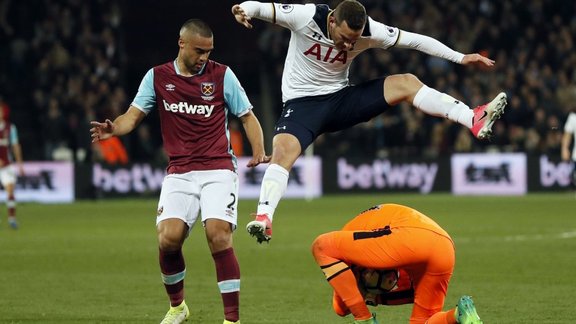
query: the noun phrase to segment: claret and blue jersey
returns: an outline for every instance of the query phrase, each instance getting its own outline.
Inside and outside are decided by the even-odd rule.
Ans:
[[[198,74],[190,76],[182,76],[175,61],[154,67],[147,72],[141,83],[132,105],[147,114],[157,107],[159,113],[162,135],[165,149],[170,159],[167,173],[183,173],[194,170],[236,169],[236,160],[231,149],[227,118],[229,112],[238,117],[243,116],[251,110],[252,106],[244,90],[234,73],[228,66],[209,60]]]

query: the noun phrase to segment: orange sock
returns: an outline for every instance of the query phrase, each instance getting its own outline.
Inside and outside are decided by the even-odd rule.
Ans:
[[[321,268],[325,276],[329,283],[333,288],[336,294],[340,297],[342,301],[354,316],[355,320],[365,320],[371,318],[371,314],[358,288],[356,279],[353,273],[347,264],[332,256],[330,252],[332,246],[330,243],[330,234],[323,234],[316,239],[312,246],[312,252],[317,263]]]
[[[442,312],[438,312],[428,319],[427,324],[456,324],[457,322],[455,318],[455,309],[453,309],[446,311]]]
[[[356,279],[351,270],[348,269],[330,278],[329,283],[351,312],[356,320],[363,320],[371,318],[371,313],[366,305],[362,296],[357,287]]]
[[[335,313],[342,317],[343,317],[351,313],[351,312],[338,295],[334,292],[333,295],[333,309]]]

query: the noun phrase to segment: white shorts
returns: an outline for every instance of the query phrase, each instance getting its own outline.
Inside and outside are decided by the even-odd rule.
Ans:
[[[0,168],[0,183],[5,187],[9,184],[15,184],[16,182],[16,173],[14,168],[12,164],[2,168]]]
[[[170,174],[164,177],[158,205],[156,224],[163,220],[171,218],[177,218],[183,220],[191,230],[200,212],[203,225],[207,219],[220,219],[229,222],[235,230],[237,223],[238,185],[238,176],[235,172],[228,170],[209,170],[207,171],[193,171],[183,174]]]

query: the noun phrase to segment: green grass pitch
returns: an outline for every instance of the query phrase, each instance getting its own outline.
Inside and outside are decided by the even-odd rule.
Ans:
[[[282,200],[274,219],[274,237],[270,244],[258,245],[244,230],[256,201],[239,201],[239,229],[234,236],[235,248],[241,267],[241,315],[243,324],[304,323],[352,323],[352,317],[340,318],[331,311],[331,289],[311,257],[310,246],[317,234],[337,229],[358,212],[379,203],[391,202],[409,205],[431,216],[450,233],[456,243],[457,255],[455,272],[449,288],[445,309],[453,306],[461,294],[471,294],[484,323],[572,323],[576,318],[576,199],[573,193],[533,194],[521,197],[459,197],[448,195],[355,195],[329,196],[308,202],[303,200]],[[3,206],[0,227],[0,323],[159,323],[169,305],[159,275],[155,227],[156,199],[120,200],[110,201],[85,201],[63,205],[19,204],[18,211],[21,228],[15,232],[8,227]],[[214,267],[201,226],[196,225],[184,247],[187,269],[185,285],[187,301],[192,313],[189,323],[218,324],[223,320],[221,302],[215,279]],[[407,323],[411,305],[374,308],[381,323]]]

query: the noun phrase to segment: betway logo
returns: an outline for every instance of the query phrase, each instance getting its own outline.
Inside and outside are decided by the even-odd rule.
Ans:
[[[402,163],[394,165],[389,161],[375,160],[370,164],[363,164],[356,166],[348,164],[345,158],[340,158],[337,163],[338,175],[338,183],[341,189],[350,189],[356,186],[362,189],[373,189],[392,188],[407,189],[405,188],[418,189],[422,193],[429,193],[433,187],[438,168],[438,164],[414,163]]]
[[[551,187],[557,184],[561,187],[566,187],[570,186],[571,180],[572,171],[574,166],[567,162],[561,162],[556,164],[548,159],[547,156],[540,156],[540,181],[543,187]]]
[[[116,168],[113,170],[107,169],[99,164],[95,164],[93,168],[93,185],[101,190],[105,192],[110,192],[114,191],[120,193],[136,192],[139,193],[150,191],[155,191],[160,190],[165,174],[164,169],[156,168],[146,164],[141,165],[137,164],[127,167]]]
[[[203,115],[208,118],[210,117],[214,109],[214,105],[190,105],[186,102],[173,103],[171,104],[167,102],[163,99],[163,104],[166,111],[176,112],[190,114],[194,114]]]

